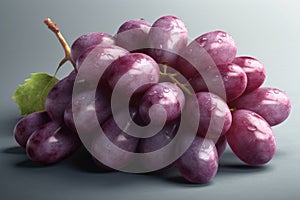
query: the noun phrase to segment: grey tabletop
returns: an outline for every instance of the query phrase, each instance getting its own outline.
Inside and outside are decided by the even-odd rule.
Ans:
[[[0,191],[1,199],[9,200],[22,199],[92,199],[198,199],[299,199],[300,159],[299,153],[300,137],[298,132],[300,112],[299,80],[300,24],[299,1],[293,0],[254,0],[244,1],[234,0],[224,1],[180,0],[166,1],[159,0],[143,1],[132,0],[88,1],[63,1],[5,0],[0,2],[0,92]],[[292,102],[292,113],[286,122],[273,128],[277,139],[277,153],[271,162],[262,167],[248,167],[236,158],[228,147],[221,160],[217,175],[210,183],[203,185],[190,184],[183,180],[174,168],[165,173],[143,174],[131,174],[118,172],[106,173],[101,173],[94,168],[84,149],[79,150],[74,156],[58,164],[47,167],[42,167],[30,161],[26,156],[24,150],[18,147],[12,136],[13,127],[20,118],[20,114],[16,105],[11,98],[13,93],[19,84],[32,73],[40,71],[49,73],[53,73],[58,62],[64,54],[53,34],[44,26],[43,21],[44,17],[51,17],[60,27],[68,42],[72,42],[81,34],[93,31],[101,31],[114,34],[121,23],[130,19],[143,18],[151,22],[165,14],[171,14],[180,17],[186,24],[189,31],[190,40],[206,32],[219,29],[227,31],[235,38],[238,48],[238,55],[250,55],[256,57],[264,64],[267,74],[265,85],[275,87],[286,91]],[[59,73],[59,77],[65,76],[71,69],[71,65],[67,64]]]

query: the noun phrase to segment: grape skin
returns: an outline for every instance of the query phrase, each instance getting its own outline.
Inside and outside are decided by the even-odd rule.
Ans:
[[[225,134],[231,126],[232,118],[230,110],[225,101],[218,96],[212,93],[206,92],[197,92],[195,98],[190,98],[187,100],[186,107],[187,113],[190,113],[190,118],[193,119],[200,113],[200,121],[195,123],[199,123],[198,128],[198,135],[204,137],[212,139],[216,142],[219,138],[221,136]],[[195,111],[196,104],[200,105],[199,106],[199,111]],[[191,119],[191,124],[193,121]]]
[[[120,26],[115,36],[116,44],[117,45],[126,49],[130,51],[135,51],[146,48],[148,46],[147,42],[148,34],[150,30],[151,26],[151,24],[143,19],[139,19],[135,20],[131,20],[127,21]]]
[[[66,125],[70,129],[75,132],[78,130],[83,133],[88,133],[92,131],[100,124],[107,120],[111,113],[110,107],[110,103],[106,97],[104,96],[103,92],[97,92],[97,96],[95,99],[95,91],[84,91],[79,94],[73,97],[73,99],[66,108],[64,115],[64,121]],[[73,118],[73,117],[76,114],[76,125]],[[95,112],[98,115],[95,119]]]
[[[71,101],[72,97],[73,87],[76,76],[76,72],[73,71],[66,77],[55,84],[48,94],[47,98],[46,99],[46,109],[51,119],[59,123],[63,123],[64,119],[64,112],[66,107]]]
[[[100,79],[101,78],[105,78],[104,71],[108,68],[111,63],[120,57],[123,56],[129,52],[123,48],[114,45],[106,46],[100,45],[95,46],[90,48],[88,53],[84,54],[80,59],[80,65],[78,65],[79,72],[78,73],[78,80],[84,81],[96,87],[97,86]]]
[[[148,39],[149,47],[150,47],[149,54],[152,57],[159,63],[166,64],[172,66],[176,64],[177,55],[182,49],[186,47],[188,40],[188,32],[184,22],[175,16],[163,16],[155,21],[152,25],[152,27],[150,30]]]
[[[266,76],[266,74],[264,66],[256,59],[252,57],[246,56],[239,56],[241,57],[236,57],[232,62],[240,66],[245,72],[247,76],[247,80],[248,80],[247,86],[245,90],[245,93],[249,93],[249,92],[253,91],[261,86],[265,80]]]
[[[276,151],[276,144],[275,137],[272,130],[270,126],[261,116],[254,112],[242,109],[233,112],[233,119],[232,124],[229,130],[226,134],[226,138],[230,147],[235,154],[243,161],[249,165],[253,166],[257,166],[265,164],[271,160],[274,155]]]
[[[213,141],[196,136],[193,142],[186,152],[176,161],[176,165],[179,171],[184,178],[190,182],[193,183],[203,184],[208,182],[216,175],[218,168],[218,154],[215,146]]]
[[[226,149],[227,145],[226,135],[224,135],[220,137],[215,145],[217,150],[219,160],[221,158],[224,153]]]
[[[74,41],[71,47],[71,57],[74,62],[77,62],[77,60],[89,47],[101,44],[102,45],[114,45],[115,43],[113,36],[110,35],[106,33],[100,32],[91,32],[81,36]]]
[[[157,133],[153,136],[148,138],[141,138],[139,141],[139,145],[138,149],[140,153],[145,153],[152,152],[164,147],[165,146],[170,143],[175,136],[179,127],[179,122],[178,120],[174,120],[174,121],[168,123],[164,126],[162,130]]]
[[[116,115],[118,116],[111,117],[105,122],[103,123],[102,128],[103,132],[96,135],[93,140],[91,146],[91,152],[93,156],[97,159],[99,163],[110,168],[116,169],[120,169],[124,167],[131,162],[133,156],[126,153],[127,151],[131,152],[135,152],[137,148],[139,140],[138,138],[128,135],[126,132],[127,129],[133,121],[126,121],[122,120],[124,113],[126,116],[126,110],[122,110]],[[115,117],[122,121],[124,127],[118,127],[117,123],[115,122],[114,117]],[[126,151],[124,152],[118,149],[112,147],[105,139],[107,137],[113,144],[111,145],[116,145],[117,147]]]
[[[200,46],[204,48],[214,61],[216,65],[227,64],[232,63],[236,55],[237,51],[236,45],[234,40],[231,35],[223,31],[213,31],[204,34],[196,38],[195,41],[199,43]]]
[[[150,121],[149,111],[151,107],[155,105],[161,105],[150,110],[154,113],[151,113],[156,117],[151,119],[151,123],[155,124],[159,124],[164,123],[164,116],[161,112],[166,112],[166,121],[169,122],[179,117],[183,108],[185,104],[185,98],[184,94],[180,88],[176,84],[168,82],[161,82],[154,85],[146,91],[141,101],[139,108],[139,113],[141,117],[144,121],[149,123]]]
[[[47,165],[56,163],[66,158],[76,151],[80,146],[81,142],[77,134],[71,131],[64,126],[61,125],[54,121],[50,121],[49,123],[43,125],[33,133],[27,141],[26,150],[28,156],[32,161],[37,162],[41,164]]]
[[[17,142],[21,147],[26,148],[26,144],[28,139],[32,134],[35,130],[36,130],[42,125],[47,123],[51,120],[46,111],[39,111],[30,114],[24,117],[20,120],[18,122],[15,126],[13,131],[14,137]]]
[[[241,96],[244,92],[247,86],[247,77],[245,72],[238,65],[234,64],[223,64],[225,65],[221,65],[217,66],[218,69],[220,73],[220,75],[223,81],[224,87],[226,94],[226,101],[229,102],[234,100]],[[213,83],[214,79],[208,81],[211,81],[207,83],[206,83],[200,74],[189,81],[195,91],[195,92],[204,91],[208,91],[207,85],[213,85]],[[218,95],[222,94],[218,94],[218,90],[213,87],[211,87],[209,91]]]
[[[117,91],[131,96],[134,92],[142,92],[149,88],[153,84],[159,81],[160,72],[158,64],[149,56],[145,54],[139,53],[129,53],[119,58],[112,63],[109,67],[105,76],[108,80],[109,85],[112,89],[116,89],[116,84],[118,83]]]
[[[250,110],[257,113],[265,119],[270,125],[270,126],[274,126],[281,123],[286,120],[290,113],[291,109],[291,103],[286,93],[276,88],[263,87],[255,90],[242,96],[236,100],[230,103],[230,107],[237,109],[243,109]]]

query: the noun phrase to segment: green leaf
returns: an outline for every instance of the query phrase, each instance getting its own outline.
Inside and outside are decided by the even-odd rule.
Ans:
[[[38,72],[40,73],[32,73],[30,78],[26,79],[24,84],[19,86],[12,97],[18,105],[21,112],[21,115],[24,115],[32,113],[38,111],[45,110],[45,104],[46,98],[48,94],[51,89],[58,81],[58,79],[45,73],[44,73]]]

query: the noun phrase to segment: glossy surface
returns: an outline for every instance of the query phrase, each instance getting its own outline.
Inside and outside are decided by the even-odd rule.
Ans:
[[[212,139],[215,141],[217,141],[219,137],[225,134],[231,125],[232,118],[231,113],[225,101],[216,95],[208,92],[200,92],[196,94],[196,98],[189,98],[186,104],[187,113],[190,113],[191,120],[200,113],[200,120],[198,123],[198,135]],[[195,110],[196,105],[197,103],[199,107],[199,111]],[[195,121],[191,121],[192,124]]]
[[[139,112],[141,117],[144,121],[149,123],[150,121],[155,124],[159,124],[164,123],[164,116],[166,116],[166,121],[170,121],[174,120],[179,117],[185,105],[185,98],[184,94],[180,88],[173,83],[167,82],[162,82],[154,85],[146,91],[141,100],[139,107]]]
[[[257,89],[250,93],[244,95],[235,101],[229,104],[232,107],[238,109],[245,109],[253,111],[260,115],[272,126],[276,125],[282,122],[287,119],[291,111],[291,103],[289,98],[284,91],[274,88],[263,87]]]
[[[257,114],[251,111],[245,110],[238,110],[233,113],[233,117],[232,126],[226,134],[226,138],[230,147],[235,154],[243,161],[249,165],[256,166],[262,165],[270,161],[274,155],[276,151],[276,144],[275,137],[271,128],[267,122],[263,118]]]
[[[218,168],[218,154],[216,148],[214,144],[211,140],[201,138],[197,136],[187,151],[177,160],[176,165],[179,171],[183,177],[192,183],[198,183],[203,184],[208,182],[216,175]]]

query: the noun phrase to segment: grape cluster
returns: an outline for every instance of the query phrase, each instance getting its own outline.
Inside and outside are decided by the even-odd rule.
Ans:
[[[248,165],[257,166],[265,164],[271,160],[276,150],[275,136],[271,127],[283,122],[289,115],[291,108],[290,100],[284,92],[276,88],[262,87],[266,77],[264,66],[257,59],[247,56],[238,56],[235,42],[231,35],[222,31],[214,31],[206,33],[189,42],[187,29],[183,21],[175,16],[163,16],[155,21],[152,25],[143,19],[130,20],[122,24],[114,36],[100,32],[89,33],[79,37],[71,46],[71,57],[78,67],[53,87],[49,93],[46,102],[46,110],[27,115],[18,122],[14,130],[15,139],[26,151],[29,159],[42,164],[54,164],[70,156],[84,143],[98,167],[107,170],[121,170],[131,163],[135,154],[144,154],[143,160],[140,164],[155,170],[161,170],[175,165],[184,178],[193,183],[207,183],[217,174],[219,160],[228,144],[236,156]],[[147,154],[161,149],[173,142],[184,118],[188,125],[183,129],[187,136],[193,135],[191,127],[196,127],[195,136],[185,149],[185,140],[175,143],[172,149],[153,158]],[[185,150],[171,163],[164,162],[180,148]],[[165,163],[163,167],[157,167],[156,163]],[[96,131],[101,127],[101,134]],[[112,149],[111,143],[117,147]]]

